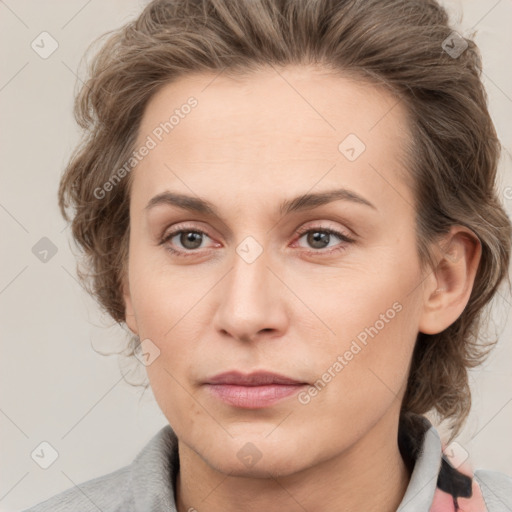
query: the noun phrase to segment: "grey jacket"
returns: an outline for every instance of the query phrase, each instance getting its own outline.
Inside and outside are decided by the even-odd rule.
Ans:
[[[30,512],[137,512],[176,511],[173,488],[179,465],[177,437],[168,424],[158,432],[140,452],[132,463],[113,472],[91,480],[69,489],[25,511]],[[452,494],[454,499],[471,495],[471,478],[464,482],[464,477],[448,464],[442,453],[442,446],[437,430],[424,418],[420,416],[415,434],[399,432],[399,444],[403,457],[411,461],[412,474],[408,487],[397,512],[429,512],[433,506],[438,511],[451,512],[456,506],[439,507],[444,492]],[[502,473],[484,470],[476,470],[473,475],[479,487],[488,512],[512,512],[512,478]],[[479,497],[479,506],[470,510],[485,510]]]

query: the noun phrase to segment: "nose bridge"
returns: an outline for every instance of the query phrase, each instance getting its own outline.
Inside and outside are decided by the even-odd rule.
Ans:
[[[215,318],[216,328],[226,331],[236,338],[251,338],[263,329],[280,329],[278,318],[283,318],[278,309],[275,295],[278,288],[268,281],[275,278],[267,267],[269,263],[268,253],[254,237],[247,237],[234,248],[231,271],[226,277]]]
[[[247,237],[235,247],[235,253],[232,261],[233,265],[228,282],[229,283],[226,297],[226,300],[233,299],[235,303],[243,307],[250,304],[261,308],[269,298],[264,296],[270,292],[267,281],[270,273],[267,267],[268,263],[268,251],[252,236]]]

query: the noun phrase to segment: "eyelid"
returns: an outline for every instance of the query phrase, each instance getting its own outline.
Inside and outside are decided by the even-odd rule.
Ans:
[[[355,241],[355,237],[352,236],[353,231],[330,226],[331,225],[324,226],[321,221],[312,221],[312,225],[308,224],[300,227],[296,232],[297,235],[302,235],[306,233],[314,230],[331,232],[338,236],[342,235],[346,238],[352,240],[350,241]]]
[[[198,225],[197,221],[185,221],[183,222],[178,222],[172,226],[168,226],[163,230],[162,235],[158,238],[162,239],[167,238],[170,234],[175,234],[181,231],[190,231],[199,232],[205,234],[209,236],[205,228],[200,227],[200,221]]]

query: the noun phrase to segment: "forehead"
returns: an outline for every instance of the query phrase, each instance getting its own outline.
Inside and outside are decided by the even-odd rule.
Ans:
[[[151,99],[146,107],[138,134],[137,147],[143,146],[149,137],[155,144],[133,172],[134,185],[146,196],[161,192],[166,188],[191,189],[198,194],[220,191],[219,185],[255,196],[260,192],[282,190],[303,192],[317,183],[322,190],[330,186],[347,185],[375,196],[381,195],[383,201],[396,199],[396,194],[409,195],[409,191],[399,179],[403,166],[403,148],[409,138],[406,111],[398,99],[385,90],[361,81],[330,73],[322,68],[297,66],[284,68],[266,68],[245,76],[236,77],[220,74],[190,74],[163,86]],[[352,161],[353,153],[343,153],[353,145],[357,158]],[[381,190],[387,180],[389,190]]]

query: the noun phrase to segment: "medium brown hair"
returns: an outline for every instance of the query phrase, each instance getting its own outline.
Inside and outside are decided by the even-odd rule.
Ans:
[[[184,75],[199,72],[243,74],[270,65],[277,66],[319,64],[342,75],[350,75],[392,91],[407,108],[413,145],[409,148],[409,176],[416,206],[418,254],[423,268],[435,268],[430,245],[456,224],[468,227],[481,240],[482,256],[469,302],[460,317],[443,332],[433,335],[418,333],[401,414],[437,412],[441,419],[450,419],[452,438],[460,431],[471,406],[468,369],[481,363],[496,341],[483,341],[483,314],[507,273],[511,246],[511,223],[499,201],[495,183],[500,146],[488,109],[486,93],[481,81],[481,57],[473,40],[457,40],[468,45],[460,55],[449,54],[443,46],[452,33],[446,11],[433,0],[159,0],[149,3],[137,19],[110,33],[89,67],[89,76],[76,98],[75,116],[85,135],[71,158],[60,183],[59,205],[66,220],[72,220],[72,234],[84,256],[83,267],[77,269],[82,283],[114,320],[123,325],[126,316],[121,286],[125,275],[128,255],[130,176],[120,180],[99,200],[94,191],[103,186],[131,156],[146,104],[158,89]]]

